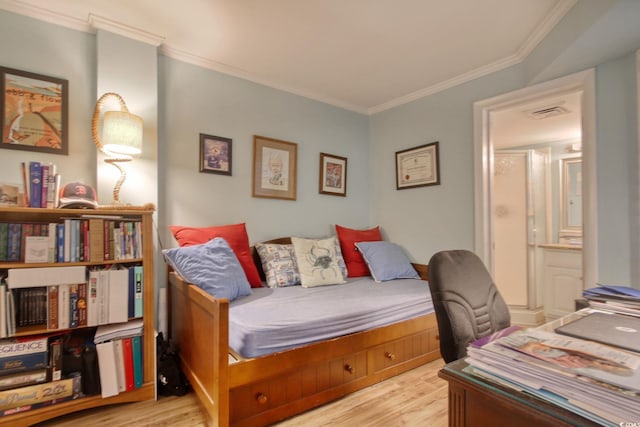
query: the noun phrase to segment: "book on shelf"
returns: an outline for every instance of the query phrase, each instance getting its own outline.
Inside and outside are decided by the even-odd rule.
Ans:
[[[41,178],[40,176],[41,185],[40,205],[36,207],[46,208],[48,199],[51,167],[49,164],[41,164]]]
[[[122,340],[114,340],[113,342],[114,346],[115,360],[117,379],[118,387],[119,392],[124,392],[127,390],[126,383],[125,374],[124,359],[123,346]]]
[[[86,300],[87,302],[86,306],[87,316],[87,326],[98,326],[98,314],[99,310],[98,301],[98,286],[99,274],[100,274],[98,270],[91,270],[89,273],[89,279],[87,283],[87,296]]]
[[[133,354],[132,341],[131,337],[121,339],[123,350],[123,357],[125,378],[125,382],[126,390],[133,390],[135,387]]]
[[[63,348],[64,336],[62,335],[56,335],[49,337],[48,345],[49,355],[48,378],[49,381],[57,381],[62,379],[63,367]]]
[[[10,289],[29,287],[38,287],[44,284],[49,286],[53,285],[68,284],[76,284],[86,281],[86,268],[83,266],[61,266],[59,267],[40,267],[8,269],[8,284]]]
[[[7,321],[7,305],[6,298],[7,286],[4,278],[0,278],[0,338],[4,338],[8,336]]]
[[[69,328],[78,328],[78,284],[70,284],[69,287],[69,302],[68,300],[69,307]]]
[[[84,327],[88,325],[87,312],[87,288],[88,286],[86,282],[78,283],[78,300],[77,304],[78,318],[78,327]]]
[[[133,363],[134,377],[134,387],[138,388],[142,387],[143,383],[143,372],[142,349],[142,338],[140,335],[136,335],[131,337],[132,345]]]
[[[29,164],[29,183],[30,204],[29,206],[33,208],[41,208],[42,181],[42,166],[40,162],[32,161]]]
[[[11,262],[15,262],[20,261],[21,253],[21,245],[22,223],[9,223],[8,230],[7,257],[7,261]]]
[[[134,317],[139,317],[143,316],[143,308],[144,300],[143,296],[144,280],[143,265],[138,265],[134,267],[135,269],[135,278],[134,311]]]
[[[47,263],[49,260],[49,240],[48,236],[35,235],[25,236],[24,259],[24,263]]]
[[[8,241],[9,223],[4,222],[0,222],[0,262],[8,261]]]
[[[70,310],[70,284],[59,284],[58,287],[58,321],[59,329],[66,329],[70,327],[70,321],[71,317]]]
[[[47,328],[51,330],[55,330],[59,328],[59,320],[58,316],[59,308],[59,285],[47,286],[47,306],[48,310],[47,317]]]
[[[118,385],[116,359],[114,341],[108,341],[106,342],[96,344],[96,347],[98,359],[101,388],[101,394],[103,398],[117,395],[120,391]]]

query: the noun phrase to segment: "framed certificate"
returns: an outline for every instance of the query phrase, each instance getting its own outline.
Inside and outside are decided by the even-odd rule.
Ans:
[[[398,190],[403,189],[434,185],[440,185],[438,141],[431,143],[408,149],[396,152],[396,182]]]

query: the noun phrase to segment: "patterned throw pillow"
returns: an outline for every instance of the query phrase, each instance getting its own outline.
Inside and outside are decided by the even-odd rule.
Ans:
[[[304,287],[310,287],[339,284],[345,283],[344,267],[344,261],[342,257],[336,237],[321,239],[308,239],[296,237],[291,238],[294,248],[296,261],[300,272],[301,284]]]
[[[274,244],[264,243],[256,243],[255,248],[260,258],[268,287],[272,288],[296,285],[300,285],[300,276],[297,265],[293,245]]]

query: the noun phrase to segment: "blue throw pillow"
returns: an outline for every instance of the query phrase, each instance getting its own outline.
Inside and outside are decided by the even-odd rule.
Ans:
[[[373,242],[359,242],[355,243],[369,268],[371,275],[376,282],[380,282],[397,279],[404,279],[411,278],[420,279],[420,277],[405,254],[402,248],[397,244],[385,241],[377,241]]]
[[[227,242],[222,238],[217,237],[203,244],[166,249],[162,251],[166,260],[177,273],[188,282],[197,286],[217,298],[225,298],[232,301],[239,296],[251,295],[251,288],[243,269],[234,253]]]

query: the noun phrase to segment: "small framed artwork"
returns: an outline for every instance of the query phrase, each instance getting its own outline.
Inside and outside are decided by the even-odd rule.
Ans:
[[[439,154],[439,142],[434,142],[427,144],[396,152],[396,180],[398,190],[403,189],[434,185],[440,185]]]
[[[2,136],[0,147],[4,148],[67,155],[68,151],[68,81],[66,80],[8,68],[0,67],[0,121]]]
[[[347,173],[347,158],[324,153],[320,153],[319,193],[322,194],[340,196],[346,197]]]
[[[204,134],[200,134],[200,172],[227,175],[232,175],[232,139]]]
[[[297,180],[297,144],[290,142],[259,136],[254,136],[253,159],[253,184],[252,193],[253,197],[273,198],[291,200],[296,200]]]
[[[22,205],[21,201],[22,195],[21,189],[19,185],[14,184],[10,184],[0,183],[0,206],[18,206]]]

